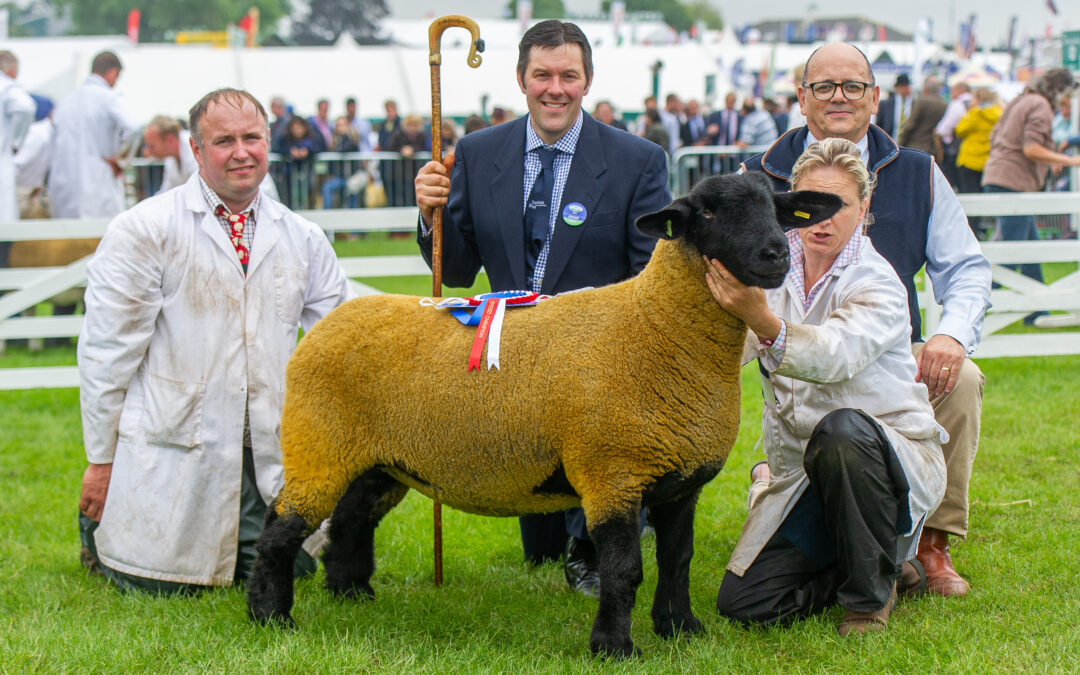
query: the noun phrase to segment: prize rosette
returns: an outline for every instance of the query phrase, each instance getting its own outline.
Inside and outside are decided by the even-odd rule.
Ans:
[[[499,370],[499,355],[502,323],[506,307],[518,307],[531,306],[551,297],[530,291],[514,290],[487,293],[466,297],[455,297],[438,299],[422,298],[419,305],[440,309],[446,309],[464,325],[474,325],[478,326],[468,361],[468,371],[475,369],[480,370],[480,359],[486,343],[488,369],[493,367]]]

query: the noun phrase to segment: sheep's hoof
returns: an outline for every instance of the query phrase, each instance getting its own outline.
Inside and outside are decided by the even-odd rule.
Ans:
[[[626,639],[614,640],[609,642],[593,639],[590,644],[590,648],[594,655],[604,658],[619,659],[625,659],[641,657],[642,653],[640,649],[636,647],[630,639]]]
[[[264,626],[289,630],[297,629],[297,625],[290,614],[285,614],[274,612],[267,614],[258,614],[249,609],[248,615],[250,620]]]
[[[375,595],[372,586],[367,583],[353,583],[338,585],[332,585],[328,583],[327,588],[335,597],[365,602],[374,600]]]
[[[680,634],[689,635],[697,635],[704,631],[702,624],[692,613],[687,616],[680,619],[673,616],[666,617],[654,622],[654,632],[660,637],[666,639],[674,637]]]

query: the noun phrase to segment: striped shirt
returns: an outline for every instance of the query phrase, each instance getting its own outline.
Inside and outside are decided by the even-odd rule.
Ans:
[[[554,181],[549,220],[549,236],[536,261],[531,288],[533,292],[540,292],[545,271],[555,224],[563,191],[580,134],[583,116],[580,111],[575,124],[554,145],[548,146],[537,135],[529,119],[526,126],[522,212],[524,226],[524,215],[533,186],[542,166],[537,150],[541,147],[553,148],[559,151],[554,158]]]
[[[232,213],[217,194],[211,189],[200,174],[198,180],[207,204],[210,208],[211,213],[216,213],[218,206],[223,207],[225,214],[217,217],[227,237],[231,239],[232,227],[227,217]],[[248,251],[252,251],[253,241],[256,223],[261,200],[261,191],[257,191],[253,200],[246,208],[241,210],[248,218],[242,234],[243,242]]]

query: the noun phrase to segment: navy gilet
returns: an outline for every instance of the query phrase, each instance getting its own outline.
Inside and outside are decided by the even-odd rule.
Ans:
[[[877,182],[871,199],[870,212],[874,219],[867,231],[876,250],[889,261],[907,290],[912,342],[921,340],[921,320],[914,277],[926,262],[926,243],[933,202],[933,159],[925,152],[899,147],[884,131],[871,124],[867,134],[869,157],[868,165]],[[788,191],[792,166],[804,150],[808,129],[804,126],[787,132],[764,153],[747,160],[743,165],[745,171],[764,171],[772,180],[776,191]]]

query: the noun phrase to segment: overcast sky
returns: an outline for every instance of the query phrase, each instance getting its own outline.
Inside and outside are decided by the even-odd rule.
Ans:
[[[1078,0],[1052,0],[1059,10],[1059,16],[1055,18],[1047,8],[1047,0],[890,0],[870,3],[865,0],[769,0],[759,3],[730,0],[709,0],[710,4],[720,9],[725,20],[737,26],[765,19],[807,17],[813,5],[818,17],[859,15],[884,22],[900,30],[913,32],[919,17],[927,16],[933,20],[933,35],[936,40],[951,41],[958,24],[973,12],[977,13],[977,31],[980,42],[995,45],[1007,36],[1009,17],[1018,15],[1021,34],[1031,37],[1043,35],[1048,21],[1054,25],[1055,31],[1080,29],[1080,13],[1077,9]],[[476,18],[501,16],[507,0],[385,0],[393,16],[400,18],[415,18],[448,14],[462,14]],[[564,5],[574,13],[599,12],[600,0],[564,0]]]

